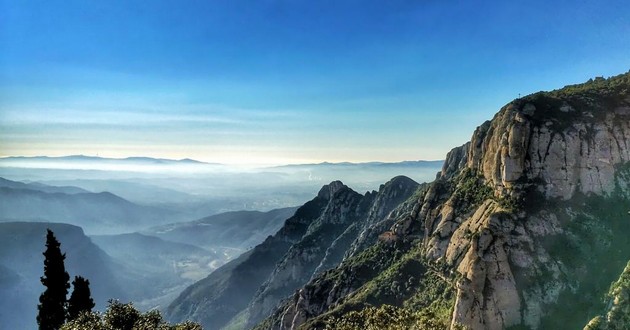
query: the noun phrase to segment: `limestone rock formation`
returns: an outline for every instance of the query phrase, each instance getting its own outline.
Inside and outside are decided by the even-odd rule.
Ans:
[[[516,325],[531,329],[572,328],[585,324],[574,315],[595,315],[603,309],[601,298],[630,257],[630,217],[630,73],[607,79],[600,79],[550,92],[537,93],[514,101],[502,108],[493,119],[479,126],[468,143],[450,152],[435,182],[421,188],[415,196],[394,210],[384,222],[374,222],[360,233],[355,244],[361,248],[356,251],[350,248],[341,264],[331,271],[320,273],[283,303],[257,329],[304,329],[328,327],[334,329],[336,322],[350,311],[373,305],[392,304],[411,312],[410,317],[424,326],[478,329],[501,329]],[[383,238],[378,243],[363,244],[361,239],[366,236]],[[444,295],[436,294],[436,288],[442,288]],[[377,270],[372,274],[365,265]]]

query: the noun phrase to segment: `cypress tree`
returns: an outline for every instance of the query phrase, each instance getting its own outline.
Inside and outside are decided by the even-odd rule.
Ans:
[[[44,263],[44,276],[39,279],[46,288],[39,298],[37,321],[40,330],[56,330],[60,328],[65,320],[66,295],[70,286],[69,281],[69,275],[65,270],[64,261],[66,255],[61,253],[60,244],[55,237],[52,231],[48,228],[46,240],[46,250],[43,254],[45,258]]]
[[[75,276],[73,283],[72,281],[73,290],[69,300],[68,301],[68,305],[67,312],[68,320],[74,320],[80,313],[85,311],[90,312],[95,305],[93,299],[91,298],[91,294],[89,286],[89,280],[85,279],[80,276]]]

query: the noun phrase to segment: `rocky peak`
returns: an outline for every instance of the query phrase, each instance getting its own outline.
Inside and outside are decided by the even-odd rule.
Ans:
[[[599,296],[630,257],[629,228],[626,224],[630,194],[630,73],[623,75],[568,87],[555,91],[530,95],[507,104],[494,117],[477,128],[470,142],[450,152],[436,181],[419,190],[413,203],[407,200],[391,211],[385,220],[379,220],[361,231],[341,264],[333,271],[320,273],[274,313],[260,329],[297,329],[302,325],[326,324],[335,330],[335,314],[342,314],[368,304],[412,305],[418,314],[429,313],[431,328],[438,319],[443,328],[499,329],[513,326],[532,329],[572,328],[581,322],[574,315],[591,315],[598,310]],[[442,295],[445,306],[441,315],[436,315],[432,301],[425,301],[432,290],[412,284],[420,276],[422,281],[431,275],[453,295]],[[416,268],[406,269],[389,258],[378,256],[392,246],[389,241],[373,242],[374,233],[396,235],[392,251],[406,253],[402,260],[416,263]],[[387,184],[380,188],[370,213],[387,193]],[[436,283],[428,287],[437,290]]]
[[[338,181],[334,181],[329,184],[322,187],[318,193],[318,197],[324,199],[329,200],[333,196],[340,190],[348,187],[342,183],[343,182],[336,180]]]
[[[459,147],[452,149],[447,155],[445,160],[441,172],[437,175],[443,178],[448,179],[456,175],[465,167],[467,163],[468,151],[470,148],[471,143],[467,141],[467,143]],[[485,123],[489,125],[489,121]],[[481,128],[477,128],[478,131]]]
[[[630,161],[630,99],[627,94],[630,89],[630,73],[606,80],[568,87],[561,90],[545,93],[537,93],[514,101],[504,106],[491,122],[484,123],[474,132],[466,157],[460,155],[463,149],[451,152],[449,159],[466,160],[466,166],[481,174],[499,195],[517,195],[532,185],[540,186],[546,197],[568,200],[577,192],[585,193],[608,194],[614,189],[613,175],[615,166]],[[445,163],[444,175],[452,172],[455,160]]]

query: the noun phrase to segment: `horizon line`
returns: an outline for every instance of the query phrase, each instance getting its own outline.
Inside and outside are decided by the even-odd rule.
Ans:
[[[44,158],[56,160],[61,160],[74,157],[82,157],[88,159],[95,159],[120,161],[140,159],[154,160],[176,162],[184,162],[197,163],[200,165],[256,165],[274,167],[278,167],[296,165],[342,165],[379,164],[396,164],[412,162],[442,162],[446,159],[406,159],[394,161],[373,160],[365,161],[331,161],[327,160],[317,161],[295,162],[277,163],[273,164],[269,163],[265,164],[253,162],[249,163],[238,163],[222,162],[198,160],[190,157],[178,158],[153,157],[149,156],[108,157],[96,155],[76,154],[69,154],[60,156],[38,155],[33,156],[19,155],[8,155],[0,156],[0,161],[11,159],[27,159]]]

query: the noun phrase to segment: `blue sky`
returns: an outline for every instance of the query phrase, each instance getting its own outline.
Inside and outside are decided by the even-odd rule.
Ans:
[[[594,77],[618,74],[630,70],[630,4],[626,1],[304,1],[300,0],[224,1],[72,1],[0,1],[0,156],[87,154],[113,157],[140,156],[195,159],[228,163],[294,163],[328,161],[395,161],[417,159],[443,159],[448,150],[469,140],[473,129],[518,95],[557,88]]]

